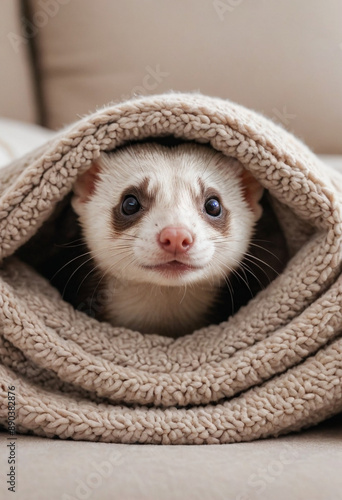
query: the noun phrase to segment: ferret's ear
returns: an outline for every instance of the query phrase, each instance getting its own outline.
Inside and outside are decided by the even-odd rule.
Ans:
[[[71,204],[75,212],[80,216],[87,201],[88,201],[95,190],[96,180],[97,182],[100,169],[99,165],[95,161],[86,172],[78,177],[73,187],[74,196],[72,197]]]
[[[242,182],[245,198],[255,215],[255,221],[259,220],[262,214],[262,207],[259,203],[262,197],[264,189],[261,185],[250,172],[243,168],[241,175]]]

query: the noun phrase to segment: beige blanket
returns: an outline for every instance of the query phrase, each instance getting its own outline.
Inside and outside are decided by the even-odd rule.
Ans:
[[[199,95],[168,94],[137,99],[103,108],[65,130],[44,146],[0,171],[1,188],[0,201],[0,326],[0,424],[8,426],[9,386],[16,405],[16,431],[65,438],[132,443],[227,443],[277,435],[314,424],[342,410],[342,279],[341,275],[342,229],[341,199],[338,191],[342,178],[320,162],[303,144],[273,123],[255,113],[229,102]],[[274,209],[285,234],[291,257],[283,273],[226,322],[201,329],[187,336],[176,339],[142,334],[98,322],[64,302],[58,292],[40,275],[12,254],[31,238],[56,209],[58,202],[69,193],[76,178],[102,150],[111,150],[127,141],[167,134],[209,144],[223,153],[238,158],[259,180],[272,196]]]

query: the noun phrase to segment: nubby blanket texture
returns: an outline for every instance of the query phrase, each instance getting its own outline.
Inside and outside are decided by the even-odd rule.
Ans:
[[[277,435],[312,425],[342,410],[342,287],[341,266],[342,248],[341,177],[331,170],[290,134],[258,114],[226,101],[193,94],[169,94],[141,98],[103,108],[63,131],[43,147],[0,171],[1,190],[0,201],[0,423],[7,427],[8,387],[15,386],[17,430],[46,436],[111,442],[181,444],[228,443]],[[70,191],[75,180],[102,151],[112,150],[128,141],[167,135],[208,144],[224,154],[238,158],[269,192],[274,210],[284,233],[291,257],[284,271],[270,284],[226,322],[201,329],[178,339],[142,334],[100,322],[71,307],[44,278],[13,254],[36,233]]]

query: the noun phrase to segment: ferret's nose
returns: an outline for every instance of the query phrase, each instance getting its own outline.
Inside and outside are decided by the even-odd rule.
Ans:
[[[178,227],[166,227],[160,232],[159,237],[159,243],[164,250],[170,253],[175,254],[180,253],[184,253],[190,248],[193,243],[193,239],[192,235],[186,228]]]

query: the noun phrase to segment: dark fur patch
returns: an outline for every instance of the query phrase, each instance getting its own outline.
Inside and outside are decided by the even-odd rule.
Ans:
[[[112,222],[115,234],[119,234],[132,227],[138,223],[144,215],[154,204],[157,192],[148,190],[149,182],[149,178],[144,178],[142,182],[137,186],[132,185],[123,192],[119,202],[113,209],[113,213]],[[123,199],[130,195],[136,197],[141,206],[140,210],[136,213],[128,216],[123,213],[122,208]]]
[[[230,222],[229,211],[223,204],[219,194],[215,189],[211,188],[206,188],[202,180],[199,177],[198,182],[200,189],[200,195],[194,195],[194,201],[199,208],[200,213],[203,218],[214,228],[224,236],[227,236],[229,232]],[[211,198],[215,198],[220,202],[222,210],[220,215],[216,217],[213,217],[206,213],[204,206],[206,201]]]

